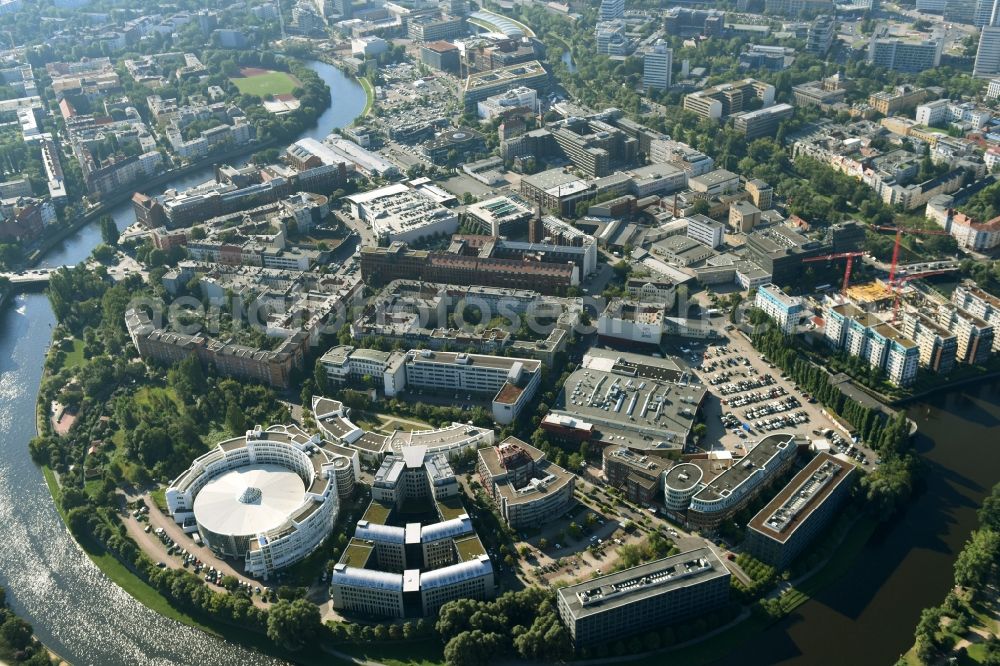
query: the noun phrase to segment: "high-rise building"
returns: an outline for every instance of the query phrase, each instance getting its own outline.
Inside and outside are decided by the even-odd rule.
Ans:
[[[624,0],[602,0],[599,9],[599,17],[601,21],[606,21],[624,18]]]
[[[943,39],[929,39],[918,41],[908,40],[892,37],[878,36],[877,32],[872,38],[869,45],[868,62],[875,65],[902,72],[916,73],[939,66],[941,58]]]
[[[990,25],[982,27],[973,73],[975,77],[991,77],[1000,74],[1000,26]]]
[[[807,38],[805,50],[808,52],[818,56],[825,56],[832,46],[835,32],[835,21],[830,15],[820,15],[811,23],[807,33]]]
[[[651,50],[645,54],[643,62],[643,85],[646,91],[667,89],[671,86],[672,54],[672,49],[668,48],[662,40],[658,40]]]
[[[595,31],[597,50],[599,54],[611,56],[618,56],[627,55],[630,49],[630,41],[626,35],[625,31],[626,27],[624,22],[620,20],[615,20],[611,21],[602,21],[597,24]]]

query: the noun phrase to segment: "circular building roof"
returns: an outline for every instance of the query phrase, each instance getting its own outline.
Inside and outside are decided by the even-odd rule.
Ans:
[[[304,501],[305,486],[298,474],[278,465],[249,465],[223,474],[206,484],[196,496],[193,509],[198,525],[216,534],[240,536],[253,535],[279,527]]]

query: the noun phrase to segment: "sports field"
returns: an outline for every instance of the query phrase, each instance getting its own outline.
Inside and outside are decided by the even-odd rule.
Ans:
[[[296,78],[285,72],[252,68],[242,68],[240,77],[234,77],[229,80],[244,94],[250,94],[265,97],[269,95],[280,95],[289,94],[299,83]]]

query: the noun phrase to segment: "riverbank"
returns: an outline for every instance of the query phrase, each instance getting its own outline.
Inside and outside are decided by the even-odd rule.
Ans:
[[[364,89],[366,94],[366,104],[360,116],[363,118],[368,116],[373,110],[375,102],[375,92],[372,84],[367,77],[360,77],[357,80]]]
[[[35,267],[46,255],[68,238],[110,211],[131,199],[138,189],[127,189],[116,193],[103,200],[96,206],[80,215],[66,226],[59,229],[53,234],[47,237],[39,247],[35,248],[25,261],[24,268]],[[166,171],[142,183],[142,189],[154,189],[175,180],[225,161],[245,156],[273,146],[277,141],[269,140],[239,147],[224,153],[212,155],[187,165]]]

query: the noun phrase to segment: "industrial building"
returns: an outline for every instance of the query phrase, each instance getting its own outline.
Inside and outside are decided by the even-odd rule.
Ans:
[[[567,380],[552,410],[542,421],[541,427],[557,438],[575,440],[586,439],[599,446],[623,446],[640,453],[666,453],[673,450],[681,450],[687,441],[707,392],[695,377],[669,358],[661,359],[638,354],[593,348],[585,355],[581,365]]]

